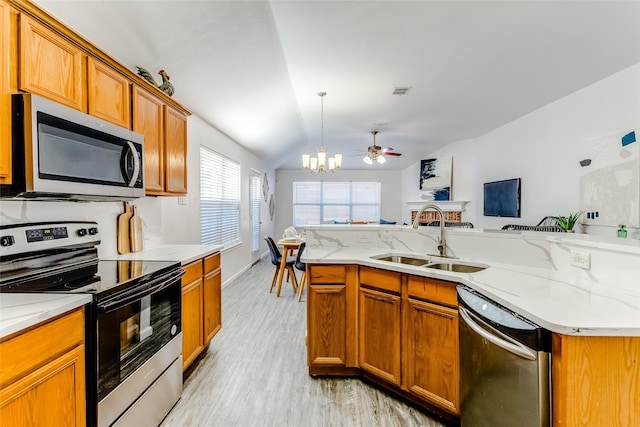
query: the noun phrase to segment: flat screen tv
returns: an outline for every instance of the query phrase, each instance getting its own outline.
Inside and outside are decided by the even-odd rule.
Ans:
[[[520,178],[484,183],[484,216],[511,217],[520,217],[520,189],[521,185]]]

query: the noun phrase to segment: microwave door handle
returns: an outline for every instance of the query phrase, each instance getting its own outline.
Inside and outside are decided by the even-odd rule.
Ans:
[[[137,151],[135,146],[132,141],[127,141],[127,151],[126,156],[133,156],[133,172],[125,178],[130,182],[127,183],[128,187],[133,187],[137,180],[138,175],[140,170],[140,159],[137,155]],[[125,166],[125,175],[127,170]],[[126,160],[125,163],[126,166]]]

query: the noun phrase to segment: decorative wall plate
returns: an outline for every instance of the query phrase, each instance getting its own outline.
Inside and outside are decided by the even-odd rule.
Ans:
[[[267,203],[267,195],[269,190],[269,186],[267,174],[265,172],[262,184],[262,190],[265,203],[266,201]]]
[[[275,195],[271,194],[269,202],[269,209],[270,217],[271,221],[273,221],[275,210],[275,203],[274,196]]]

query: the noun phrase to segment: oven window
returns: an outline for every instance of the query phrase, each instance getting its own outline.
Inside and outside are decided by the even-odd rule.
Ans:
[[[175,285],[122,307],[108,313],[98,313],[98,401],[103,398],[180,332],[180,289],[179,281]]]

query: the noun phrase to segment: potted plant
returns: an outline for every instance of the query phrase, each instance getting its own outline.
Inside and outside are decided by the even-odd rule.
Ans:
[[[574,214],[571,213],[567,216],[560,216],[554,217],[558,225],[559,226],[568,232],[573,232],[573,228],[575,224],[583,212],[579,211]]]

